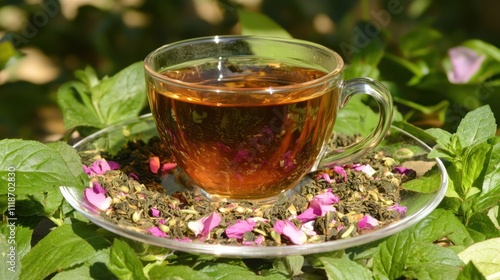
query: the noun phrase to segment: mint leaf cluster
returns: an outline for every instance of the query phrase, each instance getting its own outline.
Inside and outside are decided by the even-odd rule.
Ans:
[[[490,219],[488,213],[500,205],[500,137],[496,136],[497,126],[492,112],[489,106],[485,105],[467,114],[460,123],[456,132],[452,134],[437,128],[426,130],[435,137],[437,145],[430,153],[429,157],[434,158],[439,157],[449,163],[447,169],[451,183],[448,189],[445,201],[447,207],[461,217],[464,224],[474,231],[477,238],[484,239],[489,237],[498,236],[498,230],[495,225],[495,219]]]
[[[140,111],[146,106],[146,88],[142,62],[136,62],[111,77],[105,77],[99,80],[95,72],[92,68],[88,67],[83,70],[76,71],[75,75],[78,80],[69,82],[61,86],[58,91],[57,98],[58,103],[63,113],[65,127],[68,129],[83,126],[98,128],[102,128],[118,122],[138,116]]]

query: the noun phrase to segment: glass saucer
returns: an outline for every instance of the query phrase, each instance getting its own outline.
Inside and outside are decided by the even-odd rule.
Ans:
[[[448,179],[444,165],[439,159],[428,159],[427,155],[431,149],[422,141],[396,127],[392,127],[390,132],[376,150],[382,150],[388,154],[394,154],[402,150],[407,151],[403,165],[413,169],[417,171],[417,176],[431,176],[436,174],[440,176],[439,184],[433,192],[427,193],[410,192],[402,197],[400,204],[408,207],[405,217],[382,228],[376,229],[351,238],[302,245],[262,246],[229,245],[211,244],[196,242],[180,242],[174,239],[158,237],[130,228],[123,227],[101,216],[99,212],[83,198],[83,190],[86,186],[72,187],[64,186],[59,188],[67,201],[72,207],[98,226],[121,236],[141,242],[184,252],[206,254],[224,257],[253,258],[270,258],[291,255],[303,255],[340,250],[361,245],[384,238],[399,232],[417,223],[434,210],[444,197],[448,183]],[[128,141],[136,139],[142,139],[146,141],[157,134],[156,128],[152,116],[148,114],[133,120],[108,127],[88,136],[73,146],[80,152],[91,151],[105,151],[112,154],[118,151]],[[168,184],[168,192],[182,190],[182,186],[176,183],[170,178],[166,178],[162,184],[165,188]],[[173,185],[176,189],[172,190]]]

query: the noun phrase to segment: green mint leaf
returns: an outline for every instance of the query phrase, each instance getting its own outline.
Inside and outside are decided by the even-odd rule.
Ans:
[[[475,212],[468,218],[467,228],[471,229],[482,234],[486,239],[500,237],[500,231],[495,225],[486,212]]]
[[[150,269],[148,275],[150,279],[171,279],[194,280],[209,280],[214,279],[201,272],[197,271],[192,268],[188,266],[182,265],[156,265]]]
[[[135,251],[125,242],[120,240],[116,238],[113,242],[111,249],[109,265],[108,267],[113,274],[120,279],[129,279],[133,280],[138,279],[138,280],[147,279],[143,271],[143,266]]]
[[[335,130],[336,132],[348,135],[353,135],[357,134],[366,135],[371,132],[378,122],[378,115],[370,107],[363,103],[361,96],[353,96],[349,101],[344,108],[341,108],[338,113],[337,119],[335,123]]]
[[[137,62],[127,67],[112,77],[106,77],[98,81],[93,70],[88,68],[83,71],[78,72],[78,76],[82,81],[69,82],[60,87],[57,96],[58,103],[62,110],[66,129],[72,128],[80,126],[87,126],[99,128],[103,128],[112,124],[137,116],[144,107],[146,103],[146,92],[143,67],[143,62]]]
[[[261,13],[252,12],[241,9],[238,9],[239,22],[241,26],[241,31],[242,35],[261,35],[277,37],[291,38],[292,36],[283,28],[271,19],[265,15]]]
[[[439,173],[432,173],[431,175],[408,181],[403,184],[402,187],[404,189],[421,193],[430,193],[434,192],[438,189],[440,185],[441,177]]]
[[[471,237],[466,228],[456,216],[452,212],[438,208],[417,224],[409,229],[409,230],[413,232],[415,240],[422,242],[432,242],[446,237],[452,241],[457,246],[468,246],[474,243],[474,241]]]
[[[55,272],[71,268],[95,258],[95,255],[101,250],[109,247],[108,241],[96,232],[96,226],[86,224],[74,220],[72,224],[65,224],[56,228],[34,246],[30,252],[21,259],[22,267],[20,279],[44,279],[51,274]]]
[[[112,77],[103,80],[91,89],[92,97],[92,102],[103,118],[105,126],[137,116],[144,107],[146,103],[146,89],[143,66],[143,62],[137,62],[125,68]]]
[[[76,150],[71,146],[64,142],[54,142],[46,144],[55,150],[62,158],[66,163],[72,175],[76,178],[89,179],[82,167],[81,159]]]
[[[56,274],[51,280],[59,280],[76,279],[80,280],[107,279],[114,279],[115,277],[109,270],[107,266],[109,261],[110,247],[99,251],[95,254],[93,258],[72,269],[65,270]]]
[[[64,125],[66,129],[69,129],[80,126],[98,127],[103,127],[103,121],[93,106],[91,101],[90,88],[82,82],[74,81],[63,84],[58,90],[57,97],[57,102],[63,113]]]
[[[96,74],[94,69],[91,67],[87,66],[84,70],[79,70],[75,71],[75,77],[79,80],[83,82],[88,88],[91,88],[95,86],[99,83],[99,79]]]
[[[289,256],[282,258],[278,258],[273,261],[273,266],[276,270],[277,271],[291,278],[301,273],[304,262],[304,257],[300,255],[296,255],[294,256]]]
[[[458,127],[456,133],[458,137],[463,148],[476,144],[480,143],[494,136],[496,132],[496,125],[494,115],[489,105],[485,105],[470,112],[463,118]]]
[[[493,238],[495,239],[490,239],[480,242],[474,244],[458,254],[458,256],[465,264],[473,262],[479,271],[485,276],[497,275],[500,271],[500,238]]]
[[[35,227],[41,219],[40,217],[25,217],[14,220],[7,220],[0,224],[0,255],[4,256],[4,263],[0,267],[0,279],[18,279],[22,268],[20,260],[30,251],[32,235]]]
[[[453,154],[444,149],[440,149],[442,148],[440,146],[436,146],[429,152],[428,157],[430,159],[439,158],[443,160],[453,161],[455,158],[455,154]]]
[[[449,249],[435,244],[429,243],[416,242],[408,253],[409,257],[407,261],[404,276],[411,279],[441,279],[445,280],[450,279],[455,279],[458,275],[461,269],[464,264],[461,260],[455,253],[455,252]]]
[[[490,142],[492,146],[491,149],[489,158],[482,159],[483,163],[483,168],[485,173],[480,196],[476,201],[475,208],[476,206],[476,211],[484,211],[493,207],[498,204],[498,201],[500,201],[500,137],[496,137]]]
[[[209,263],[208,262],[204,263],[202,268],[199,271],[207,275],[212,279],[222,280],[243,279],[253,280],[254,279],[262,279],[262,276],[258,276],[251,270],[241,261],[234,260],[234,261],[223,262]],[[271,279],[275,275],[271,274]]]
[[[462,172],[460,180],[461,184],[455,187],[460,187],[464,193],[464,197],[465,199],[471,196],[482,189],[484,174],[485,161],[490,157],[491,151],[491,146],[488,142],[484,142],[479,144],[474,145],[467,148],[463,151],[462,162]],[[460,194],[459,190],[455,190]]]
[[[438,144],[439,145],[443,148],[447,147],[449,145],[451,136],[452,134],[449,132],[445,130],[438,128],[429,128],[431,129],[427,129],[426,132],[433,136]]]
[[[403,274],[405,279],[433,280],[445,280],[456,279],[461,271],[459,268],[444,264],[436,263],[437,264],[431,263],[422,263],[424,264],[412,265],[406,268]]]
[[[415,241],[415,238],[410,230],[406,230],[390,237],[378,245],[378,250],[373,257],[373,274],[379,278],[396,279],[402,276],[402,273],[405,267],[408,257],[408,253],[412,247],[412,245]]]
[[[373,279],[371,271],[367,268],[347,258],[338,258],[320,257],[319,260],[322,264],[326,272],[328,279],[341,279],[350,280],[369,279]]]
[[[456,279],[457,280],[487,280],[485,276],[481,274],[481,273],[474,264],[473,262],[469,262],[468,264],[464,266],[462,271],[459,274]]]
[[[66,162],[58,150],[51,148],[56,146],[62,149],[60,144],[46,145],[36,141],[21,140],[15,139],[6,139],[0,141],[0,178],[2,182],[8,182],[9,176],[16,179],[10,183],[16,188],[13,192],[7,193],[8,188],[0,188],[0,193],[3,197],[15,195],[16,203],[16,215],[24,216],[35,215],[51,215],[59,206],[63,198],[59,190],[59,186],[63,185],[74,186],[78,186],[82,185],[82,180],[72,175],[80,172],[75,170],[77,164],[74,158],[76,154],[68,154],[65,158],[70,159],[70,163]],[[81,165],[77,168],[81,171]]]

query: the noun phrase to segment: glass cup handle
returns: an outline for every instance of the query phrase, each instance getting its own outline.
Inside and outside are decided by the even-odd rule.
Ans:
[[[372,96],[377,102],[379,109],[379,122],[374,130],[360,141],[347,147],[343,147],[341,151],[335,150],[329,152],[324,155],[319,163],[319,167],[325,167],[344,164],[352,161],[375,148],[382,140],[391,126],[393,111],[392,97],[388,89],[381,83],[370,78],[357,78],[346,81],[341,85],[340,108],[344,107],[352,96],[359,94],[366,94]]]

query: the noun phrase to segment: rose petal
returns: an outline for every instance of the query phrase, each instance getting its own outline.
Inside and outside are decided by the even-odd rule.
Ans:
[[[153,236],[162,237],[168,237],[168,235],[162,231],[159,227],[155,226],[148,229],[148,230]]]
[[[287,220],[278,220],[275,224],[273,228],[276,232],[285,236],[294,244],[300,245],[306,243],[307,239],[306,235],[302,230],[298,229],[297,228],[293,223]]]
[[[95,191],[96,187],[89,187],[84,190],[84,196],[87,201],[94,206],[99,209],[103,211],[107,210],[111,205],[112,201],[112,197],[106,197],[105,193]]]
[[[93,190],[94,192],[99,194],[100,193],[105,194],[108,192],[96,181],[94,181],[93,184]]]
[[[310,221],[314,220],[314,219],[319,216],[315,213],[315,209],[310,207],[308,208],[295,218],[304,223]]]
[[[92,170],[88,167],[86,165],[82,164],[82,166],[84,170],[85,173],[90,176],[92,172]]]
[[[111,170],[118,170],[120,168],[120,164],[114,161],[107,161],[108,165]]]
[[[331,189],[326,189],[328,190],[324,193],[316,195],[310,202],[309,208],[296,217],[300,222],[307,222],[315,219],[316,217],[323,216],[327,213],[336,211],[336,208],[332,204],[338,203],[340,199],[337,195],[333,194]]]
[[[399,174],[404,175],[409,175],[415,171],[412,169],[407,168],[400,166],[396,166],[395,168],[394,166],[394,171]]]
[[[369,215],[365,215],[358,223],[358,227],[361,229],[370,229],[374,227],[378,226],[379,222],[378,220]]]
[[[347,175],[345,169],[340,166],[334,166],[333,168],[334,172],[338,174],[343,176],[344,180],[344,182],[347,182]]]
[[[226,231],[225,231],[228,238],[231,238],[242,239],[245,233],[250,232],[253,230],[257,223],[251,220],[237,220],[234,224],[227,227]]]
[[[206,217],[200,219],[196,221],[192,221],[188,223],[188,228],[192,230],[195,235],[201,237],[199,238],[203,240],[208,237],[211,230],[219,225],[221,221],[221,217],[217,212],[213,212],[212,214]]]
[[[149,163],[150,171],[155,174],[158,173],[158,172],[160,168],[160,161],[159,157],[155,156],[149,159]]]
[[[331,179],[329,175],[326,173],[321,173],[323,174],[318,174],[317,179],[324,179],[327,183],[331,183]]]
[[[301,229],[305,234],[309,236],[314,236],[318,234],[314,231],[314,222],[316,221],[311,221],[304,223],[301,227]]]
[[[368,177],[372,177],[376,172],[371,165],[367,164],[368,165],[361,165],[357,167],[354,168],[354,170],[359,171],[365,173]]]
[[[160,217],[160,211],[157,209],[152,207],[151,209],[150,207],[150,213],[152,217]]]
[[[162,165],[161,169],[162,173],[166,173],[171,170],[175,169],[177,167],[177,163],[166,163]]]
[[[253,241],[243,241],[242,244],[245,245],[260,245],[264,242],[265,238],[264,236],[260,235]]]
[[[407,210],[407,207],[405,206],[401,206],[397,203],[394,204],[394,205],[387,207],[387,210],[396,211],[400,214],[405,214]]]
[[[134,174],[136,173],[131,172],[130,174],[129,172],[129,177],[135,179],[133,180],[139,181],[139,179],[138,175]]]
[[[473,50],[469,48],[461,46],[451,48],[448,52],[452,68],[447,74],[449,82],[455,84],[461,84],[466,83],[477,73],[485,59],[485,55],[479,55]]]

